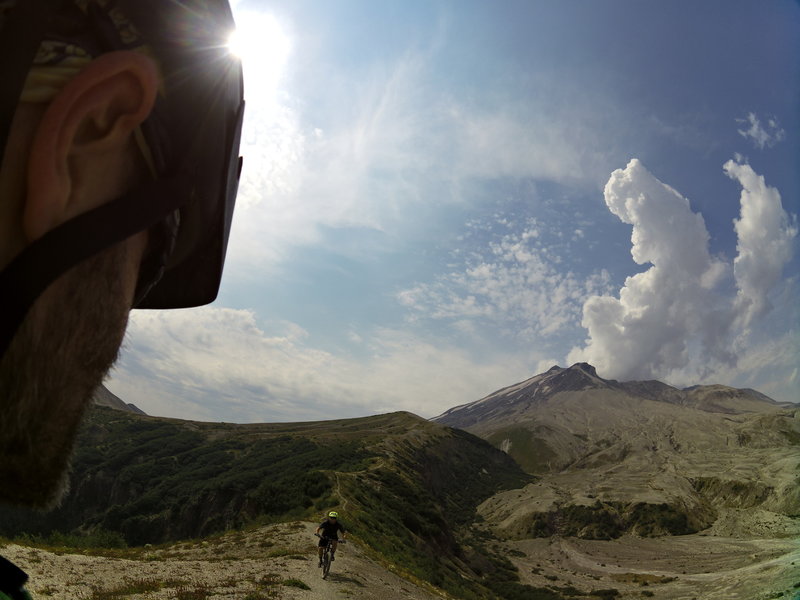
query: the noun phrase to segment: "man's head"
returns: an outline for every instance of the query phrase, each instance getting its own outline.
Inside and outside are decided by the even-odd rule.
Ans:
[[[129,309],[135,304],[163,307],[194,305],[214,299],[222,265],[238,171],[238,130],[241,124],[241,77],[237,62],[226,61],[217,44],[213,56],[223,62],[194,73],[200,61],[192,52],[208,56],[211,40],[225,40],[232,26],[226,2],[202,0],[178,3],[140,0],[66,0],[54,14],[52,30],[43,32],[35,63],[43,56],[46,65],[28,72],[25,87],[13,114],[0,115],[11,123],[0,173],[0,435],[0,500],[45,507],[60,497],[73,438],[88,399],[114,361],[124,333]],[[185,277],[206,257],[210,272]],[[181,105],[198,120],[192,123],[175,109]],[[15,8],[0,0],[0,9],[11,15]],[[158,13],[163,5],[178,5],[171,12]],[[198,135],[188,133],[192,127],[210,129]],[[141,21],[128,21],[124,7]],[[164,283],[157,283],[159,273],[166,271]],[[73,31],[84,46],[69,38]],[[9,34],[0,22],[0,37]],[[144,295],[154,286],[151,300]]]
[[[330,511],[328,514],[328,521],[332,523],[333,523],[337,522],[338,518],[338,512],[334,511]]]

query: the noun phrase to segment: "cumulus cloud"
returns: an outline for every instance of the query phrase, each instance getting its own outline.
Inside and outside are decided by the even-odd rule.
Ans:
[[[592,362],[604,376],[622,379],[643,379],[652,378],[695,381],[732,368],[737,364],[737,352],[745,347],[746,331],[742,328],[764,314],[769,308],[768,297],[780,280],[782,268],[791,256],[791,240],[797,234],[781,206],[779,194],[748,166],[729,161],[724,167],[727,174],[742,184],[742,212],[734,227],[739,237],[738,254],[731,269],[729,263],[708,253],[709,236],[701,215],[693,212],[687,199],[652,175],[636,158],[625,167],[613,172],[605,188],[605,200],[609,210],[624,222],[633,226],[631,255],[638,264],[651,264],[647,270],[627,278],[618,295],[593,296],[584,303],[582,324],[589,333],[585,346],[572,348],[567,360]],[[723,283],[730,282],[732,269],[738,292],[735,300],[724,296]]]
[[[461,323],[466,320],[486,323],[521,336],[549,336],[574,325],[579,317],[582,304],[588,295],[596,294],[607,288],[609,277],[604,271],[585,278],[558,268],[559,256],[545,249],[535,221],[531,221],[519,232],[508,232],[489,244],[485,250],[477,249],[455,268],[432,283],[419,284],[398,294],[398,300],[418,317],[445,320]]]
[[[726,174],[742,185],[740,218],[734,220],[734,227],[738,238],[737,255],[734,261],[734,273],[738,290],[736,302],[736,309],[743,326],[747,326],[756,318],[764,314],[770,308],[768,294],[780,280],[784,265],[791,259],[794,239],[797,234],[796,220],[791,222],[788,214],[783,210],[780,194],[776,188],[767,185],[763,176],[757,174],[750,165],[729,160],[723,167]]]
[[[725,265],[710,256],[708,249],[709,236],[702,216],[692,212],[688,200],[653,176],[636,158],[623,169],[615,170],[605,188],[605,200],[609,210],[624,222],[633,225],[631,254],[636,263],[653,265],[647,270],[627,278],[619,296],[593,296],[584,303],[582,325],[590,332],[587,346],[569,353],[569,362],[583,360],[594,364],[602,374],[623,379],[655,377],[687,365],[690,359],[690,340],[698,339],[720,360],[730,360],[725,351],[711,342],[718,338],[717,327],[724,325],[725,316],[714,313],[713,288],[724,274]]]
[[[500,364],[486,365],[472,359],[463,349],[432,344],[405,332],[383,329],[370,336],[359,334],[368,348],[368,357],[354,358],[316,348],[309,341],[307,332],[292,322],[271,324],[268,330],[259,325],[253,311],[211,307],[175,311],[133,311],[121,360],[107,384],[113,392],[152,414],[189,419],[240,422],[296,421],[337,418],[406,410],[428,417],[526,376],[528,371],[520,358],[510,357]]]
[[[760,119],[752,111],[744,118],[736,119],[736,122],[745,125],[746,129],[736,129],[743,138],[748,139],[760,150],[766,147],[771,148],[784,139],[785,139],[786,133],[775,118],[767,118],[766,126],[762,126]]]

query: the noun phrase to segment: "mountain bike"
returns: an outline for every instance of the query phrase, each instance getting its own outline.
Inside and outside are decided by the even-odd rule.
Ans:
[[[322,560],[322,575],[323,579],[326,579],[330,571],[331,555],[331,543],[334,539],[315,533],[314,535],[324,541]],[[337,543],[342,544],[347,542],[343,539],[339,539]]]

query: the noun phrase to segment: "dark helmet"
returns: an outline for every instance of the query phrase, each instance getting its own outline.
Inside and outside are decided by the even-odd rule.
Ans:
[[[120,31],[119,14],[157,59],[164,81],[164,90],[142,128],[156,171],[154,180],[143,183],[116,200],[81,215],[48,232],[25,249],[0,274],[0,357],[32,304],[50,283],[79,262],[138,232],[150,229],[151,247],[141,271],[135,308],[176,308],[203,305],[216,299],[222,272],[241,166],[238,152],[244,108],[241,62],[228,51],[227,40],[235,26],[227,0],[90,0],[84,18],[92,55],[129,47],[131,31]],[[62,13],[75,0],[19,0],[0,22],[0,74],[4,82],[0,95],[0,156],[5,148],[9,130],[25,79],[41,41],[58,28]]]

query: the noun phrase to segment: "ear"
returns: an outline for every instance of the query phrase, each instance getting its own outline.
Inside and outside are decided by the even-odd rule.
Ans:
[[[152,109],[158,89],[158,71],[153,61],[142,54],[130,51],[119,51],[102,55],[90,63],[62,89],[47,108],[34,135],[29,157],[27,176],[27,195],[23,212],[23,227],[29,242],[37,239],[60,224],[107,201],[119,192],[120,169],[129,158],[126,154],[133,132],[147,117]]]

